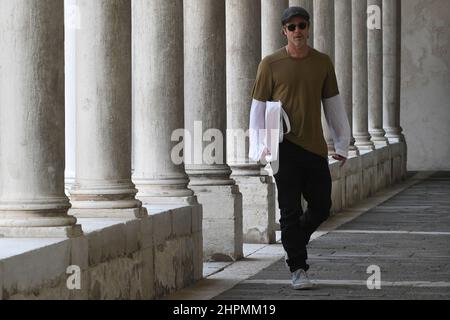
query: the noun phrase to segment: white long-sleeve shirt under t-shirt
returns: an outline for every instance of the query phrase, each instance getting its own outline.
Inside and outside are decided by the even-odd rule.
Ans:
[[[267,112],[267,103],[253,98],[250,113],[249,136],[250,140],[249,157],[252,161],[270,162],[278,159],[278,145],[274,143],[274,137],[277,137],[278,132],[284,130],[280,124],[283,119],[281,119],[283,112]],[[335,146],[336,154],[337,154],[347,159],[351,136],[351,131],[347,115],[344,108],[340,95],[334,97],[322,100],[325,116],[331,137]],[[288,124],[289,126],[289,121],[284,120]],[[281,142],[281,138],[276,142]],[[285,118],[287,116],[284,112]],[[278,117],[275,119],[272,117]]]

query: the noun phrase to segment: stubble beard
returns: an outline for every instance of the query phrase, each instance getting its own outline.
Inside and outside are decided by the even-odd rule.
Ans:
[[[292,42],[295,48],[300,50],[301,49],[305,49],[305,48],[307,45],[307,41],[305,39],[294,41]]]

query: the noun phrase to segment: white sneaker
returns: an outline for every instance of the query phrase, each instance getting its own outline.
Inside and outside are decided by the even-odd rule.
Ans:
[[[313,286],[307,275],[306,271],[302,270],[304,269],[300,269],[292,273],[292,285],[293,289],[298,290],[303,290],[312,288]]]

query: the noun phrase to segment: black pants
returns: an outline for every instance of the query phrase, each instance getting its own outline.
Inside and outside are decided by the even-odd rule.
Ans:
[[[329,216],[332,203],[331,200],[331,177],[327,159],[312,153],[290,142],[285,139],[280,145],[280,159],[278,172],[274,175],[278,190],[278,199],[281,216],[280,222],[281,230],[281,238],[283,246],[288,256],[287,262],[291,272],[301,269],[308,270],[306,245],[308,244],[312,234]],[[301,204],[301,196],[302,194],[308,204],[307,210],[304,213]]]

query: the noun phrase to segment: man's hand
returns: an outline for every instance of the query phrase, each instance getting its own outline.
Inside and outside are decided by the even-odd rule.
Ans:
[[[333,157],[332,158],[341,162],[340,167],[343,167],[346,162],[347,158],[344,157],[340,155],[336,154],[335,154],[331,156]]]

